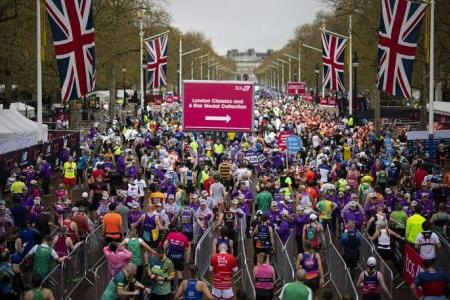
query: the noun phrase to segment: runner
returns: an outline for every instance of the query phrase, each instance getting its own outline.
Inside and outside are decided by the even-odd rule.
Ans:
[[[218,246],[219,252],[211,258],[210,269],[213,274],[212,291],[212,295],[219,300],[228,300],[233,299],[234,294],[232,285],[233,279],[233,273],[238,271],[237,263],[235,257],[228,253],[228,246],[222,243]]]
[[[188,274],[188,278],[182,281],[178,287],[177,291],[174,298],[179,299],[182,297],[183,300],[201,300],[205,298],[211,300],[215,299],[214,298],[210,291],[205,283],[197,279],[196,280],[198,268],[194,265],[190,265],[186,267]]]
[[[385,283],[384,278],[381,272],[375,269],[377,263],[375,257],[369,257],[367,261],[367,269],[360,273],[356,285],[357,287],[362,289],[363,300],[372,300],[381,299],[381,291],[382,289],[389,299],[392,299],[392,296],[387,288]]]

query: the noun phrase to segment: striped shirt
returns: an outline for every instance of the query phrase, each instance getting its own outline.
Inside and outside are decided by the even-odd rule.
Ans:
[[[219,169],[220,175],[222,180],[229,180],[230,178],[230,165],[227,163],[225,162],[220,164]]]

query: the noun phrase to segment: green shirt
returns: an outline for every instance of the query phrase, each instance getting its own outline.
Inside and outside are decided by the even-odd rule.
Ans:
[[[139,266],[143,265],[142,253],[141,249],[141,245],[140,243],[141,239],[139,238],[128,238],[126,242],[127,242],[127,248],[132,254],[131,262],[137,266]]]
[[[407,217],[406,213],[402,210],[395,210],[390,214],[390,218],[394,220],[395,222],[394,228],[401,229],[405,229],[406,225]]]
[[[150,259],[149,267],[151,272],[157,276],[160,276],[167,279],[162,282],[159,282],[155,280],[152,286],[152,294],[159,295],[167,295],[171,293],[171,288],[170,281],[167,280],[168,277],[175,272],[173,262],[169,258],[165,257],[161,260],[153,255]]]
[[[273,198],[271,193],[267,191],[263,191],[259,193],[258,193],[256,197],[256,201],[255,204],[257,209],[263,211],[261,212],[265,213],[270,210],[270,206],[272,201],[273,201]]]
[[[45,278],[49,273],[53,265],[52,262],[53,258],[52,257],[52,248],[48,246],[38,245],[33,257],[33,274],[38,274],[43,278]]]
[[[311,300],[313,299],[312,294],[313,296],[312,290],[309,288],[304,284],[300,282],[296,281],[297,282],[293,282],[285,284],[281,293],[281,299],[284,300]]]
[[[117,288],[121,288],[126,289],[128,285],[131,281],[127,279],[127,278],[124,271],[123,270],[118,273],[111,279],[102,295],[101,300],[114,300],[119,299],[117,291]]]

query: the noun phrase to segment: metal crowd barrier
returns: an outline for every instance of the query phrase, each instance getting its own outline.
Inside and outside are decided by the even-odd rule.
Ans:
[[[328,266],[329,275],[331,281],[334,285],[341,298],[345,295],[350,295],[352,300],[358,300],[359,296],[355,286],[353,280],[347,267],[345,262],[333,243],[330,238],[332,234],[329,232],[329,228],[327,228],[327,236],[329,240],[329,246],[326,250],[326,259]]]
[[[197,266],[199,275],[204,281],[204,275],[208,269],[211,260],[212,250],[213,234],[213,230],[214,226],[211,225],[204,233],[198,242],[195,251],[195,265]]]
[[[103,256],[104,237],[103,234],[103,226],[99,224],[86,238],[84,243],[87,251],[86,254],[86,267],[87,271],[93,273],[95,268],[101,260]]]
[[[274,235],[274,243],[273,248],[274,252],[273,257],[273,265],[278,275],[284,283],[284,279],[283,276],[284,272],[283,267],[285,263],[286,259],[285,253],[283,247],[284,247],[282,242],[276,230],[273,231]]]
[[[108,279],[108,275],[107,264],[106,260],[102,260],[100,264],[96,267],[94,272],[95,278],[95,299],[101,299],[101,297],[105,289],[109,282]]]
[[[241,261],[242,259],[242,267],[241,265],[242,273],[242,287],[246,294],[249,300],[256,300],[256,296],[255,285],[254,287],[252,272],[250,272],[249,267],[247,255],[245,247],[245,243],[246,235],[245,231],[246,227],[246,223],[245,218],[240,218],[240,234],[239,243],[238,247],[240,248],[240,252],[242,256]]]
[[[361,271],[365,270],[366,263],[368,258],[372,256],[373,256],[373,244],[366,237],[362,232],[358,231],[357,231],[361,237],[362,242],[360,248],[360,254],[358,263],[358,267],[362,270]]]
[[[64,289],[60,288],[64,286],[64,268],[63,264],[58,264],[44,279],[42,284],[44,288],[48,288],[48,289],[52,290],[55,299],[64,299]]]
[[[274,265],[277,272],[284,284],[294,281],[295,275],[295,255],[296,251],[295,236],[295,231],[290,235],[288,240],[284,246],[281,239],[276,231],[274,231],[274,244]]]
[[[435,232],[438,236],[441,244],[440,248],[435,247],[436,249],[436,262],[435,264],[437,269],[439,269],[443,271],[450,272],[450,244],[449,242],[442,234]]]

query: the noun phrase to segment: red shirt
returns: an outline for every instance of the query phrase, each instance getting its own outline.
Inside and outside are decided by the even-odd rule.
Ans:
[[[189,241],[187,237],[183,233],[179,232],[170,232],[167,236],[166,240],[167,240],[169,244],[168,247],[168,255],[169,259],[181,260],[185,259],[184,258],[185,249],[187,249],[189,245]]]
[[[414,181],[417,188],[421,188],[422,184],[422,183],[424,179],[427,174],[427,172],[425,170],[418,168],[415,174]]]
[[[101,169],[96,169],[92,174],[95,179],[100,176],[103,178],[105,177],[105,174],[103,170]]]
[[[204,191],[205,189],[208,193],[209,196],[210,185],[211,186],[214,182],[215,184],[215,181],[213,177],[210,177],[205,180],[203,186],[204,184]]]
[[[236,260],[234,256],[228,253],[218,253],[212,257],[210,265],[213,269],[213,287],[217,289],[228,289],[232,288],[233,272],[237,266]]]

